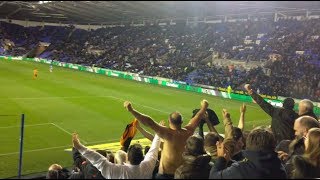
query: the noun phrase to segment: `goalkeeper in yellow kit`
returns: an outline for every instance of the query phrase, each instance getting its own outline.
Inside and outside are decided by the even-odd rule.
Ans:
[[[36,79],[38,76],[38,69],[36,67],[33,71],[33,79]]]

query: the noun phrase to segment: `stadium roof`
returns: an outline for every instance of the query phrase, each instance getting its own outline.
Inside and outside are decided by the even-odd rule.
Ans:
[[[70,23],[85,24],[109,24],[113,22],[128,22],[142,20],[149,20],[173,18],[201,17],[231,14],[266,12],[270,12],[291,10],[320,9],[320,1],[233,1],[0,1],[0,18],[7,19],[38,21]]]

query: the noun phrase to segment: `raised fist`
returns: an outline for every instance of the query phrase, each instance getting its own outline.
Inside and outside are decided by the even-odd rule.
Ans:
[[[244,87],[249,94],[252,94],[252,90],[250,84],[246,84]]]
[[[246,111],[246,104],[245,106],[244,102],[240,108],[240,113],[245,113]]]
[[[230,113],[226,111],[228,110],[224,109],[223,110],[223,115],[224,119],[229,118],[230,118]]]
[[[251,89],[251,88],[250,84],[245,84],[244,88],[245,88],[247,92],[248,90],[248,93]]]
[[[162,119],[159,123],[159,125],[164,126],[165,126],[165,121],[163,120]]]
[[[72,135],[72,139],[73,147],[76,149],[80,149],[81,148],[81,144],[79,140],[78,135],[77,133],[73,133]]]
[[[204,99],[204,100],[201,101],[201,107],[203,107],[207,108],[209,105],[208,101]]]
[[[128,111],[132,111],[133,109],[131,103],[132,102],[126,101],[124,102],[124,106]]]

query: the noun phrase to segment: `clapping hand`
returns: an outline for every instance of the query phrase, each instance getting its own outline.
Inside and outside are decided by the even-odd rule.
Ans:
[[[225,149],[224,144],[223,142],[217,141],[216,145],[217,147],[217,156],[219,157],[223,157],[228,161],[232,160],[231,159],[230,152],[229,154],[228,150]]]

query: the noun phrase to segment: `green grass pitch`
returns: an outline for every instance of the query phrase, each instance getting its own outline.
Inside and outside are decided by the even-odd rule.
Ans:
[[[166,87],[157,86],[123,79],[113,78],[107,76],[54,66],[53,72],[49,73],[49,65],[22,61],[0,61],[0,178],[12,177],[17,175],[19,151],[20,115],[25,113],[25,128],[23,164],[23,174],[46,171],[51,163],[57,163],[68,167],[72,165],[72,155],[63,150],[72,147],[70,133],[76,131],[84,144],[91,145],[118,141],[125,127],[134,117],[123,108],[124,100],[130,100],[137,110],[153,117],[156,121],[167,120],[169,113],[176,111],[181,112],[184,118],[184,123],[188,122],[192,115],[192,110],[200,107],[200,101],[206,98],[209,102],[209,107],[216,111],[222,122],[222,108],[226,108],[230,113],[234,124],[238,124],[240,106],[242,102]],[[270,117],[255,104],[248,103],[245,124],[247,131],[254,126],[270,124]],[[39,70],[38,79],[32,80],[34,66]],[[222,123],[216,127],[219,132],[223,133]],[[142,136],[139,132],[136,137],[141,138]]]

